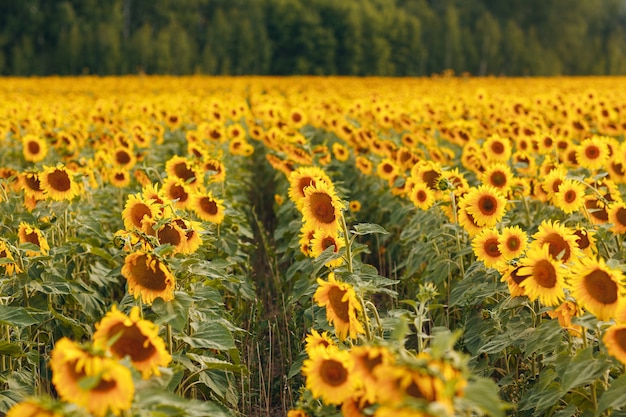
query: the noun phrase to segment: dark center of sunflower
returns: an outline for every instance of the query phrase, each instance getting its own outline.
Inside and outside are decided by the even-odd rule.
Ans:
[[[212,129],[209,134],[210,138],[215,140],[219,140],[221,137],[222,136],[220,132],[215,129]]]
[[[120,181],[122,181],[126,179],[126,174],[123,172],[119,172],[114,175],[115,180]]]
[[[422,203],[426,201],[427,201],[428,198],[427,193],[423,190],[419,190],[416,195],[417,202],[418,201]]]
[[[553,145],[553,141],[551,137],[547,136],[546,136],[543,141],[545,147],[551,147]]]
[[[611,278],[607,272],[597,269],[583,277],[583,281],[586,289],[591,296],[597,301],[606,305],[612,304],[618,300],[618,286]]]
[[[65,364],[65,374],[70,375],[70,379],[79,383],[80,380],[88,376],[83,369],[77,371],[78,360],[74,360]],[[97,385],[90,389],[90,391],[103,392],[107,392],[114,389],[118,386],[115,381],[111,381],[100,379]]]
[[[497,201],[494,196],[487,195],[481,197],[478,202],[478,207],[481,213],[485,215],[493,215],[496,211],[497,205]]]
[[[608,221],[608,213],[605,207],[600,207],[596,199],[585,200],[585,205],[588,210],[590,215],[599,220],[603,222]]]
[[[582,230],[577,230],[573,233],[577,236],[576,242],[579,248],[584,250],[585,249],[590,246],[590,241],[586,233],[585,232],[584,234]]]
[[[599,157],[600,153],[599,148],[595,146],[588,146],[587,148],[586,146],[585,153],[586,157],[590,159],[595,159]]]
[[[190,169],[188,167],[186,163],[185,162],[181,162],[174,165],[174,172],[176,176],[177,177],[182,179],[185,181],[189,180],[193,178],[195,182],[195,176],[194,172]]]
[[[349,301],[344,301],[342,300],[347,291],[343,290],[336,286],[330,288],[328,295],[330,305],[336,316],[344,323],[350,323],[349,308]]]
[[[420,387],[415,381],[411,381],[411,383],[406,387],[405,392],[410,396],[414,398],[427,398],[426,394],[424,392]]]
[[[328,359],[323,361],[320,367],[320,375],[325,384],[335,387],[340,386],[346,382],[348,378],[348,373],[346,369],[343,364],[339,361],[332,359]]]
[[[501,171],[496,171],[491,175],[490,180],[492,181],[490,181],[493,186],[497,188],[501,188],[505,186],[507,182],[507,178],[506,174]]]
[[[156,291],[164,291],[167,287],[168,283],[165,274],[160,267],[160,262],[157,260],[148,258],[145,254],[137,258],[134,263],[131,264],[131,270],[132,278],[142,287]],[[152,261],[153,265],[147,264]]]
[[[521,241],[520,240],[517,236],[510,236],[506,241],[506,247],[511,251],[515,251],[519,249],[521,245]]]
[[[564,196],[563,197],[565,202],[568,203],[572,203],[576,200],[577,196],[577,193],[573,190],[567,190]]]
[[[299,113],[295,112],[293,112],[291,118],[292,116],[292,121],[296,123],[300,122],[302,119],[302,117]]]
[[[498,155],[504,153],[505,149],[505,147],[503,143],[497,141],[492,143],[491,148],[492,152]]]
[[[118,337],[111,347],[112,352],[118,357],[122,358],[129,356],[133,362],[141,362],[148,359],[155,354],[156,350],[152,343],[146,343],[148,339],[135,324],[127,326],[122,323],[119,323],[111,327],[108,333],[108,338],[113,338]]]
[[[35,175],[28,175],[25,180],[26,184],[31,190],[36,191],[42,191],[39,178]]]
[[[360,362],[363,366],[371,374],[376,367],[381,364],[382,364],[383,359],[381,354],[375,356],[375,357],[371,358],[367,352],[366,354],[360,357]]]
[[[626,208],[621,207],[616,211],[615,216],[617,223],[621,226],[626,226]]]
[[[333,246],[335,246],[334,251],[337,252],[337,245],[334,238],[330,237],[326,237],[322,240],[321,245],[323,250],[325,250],[330,247]]]
[[[202,210],[203,211],[211,215],[216,215],[218,212],[218,207],[216,202],[212,199],[208,197],[205,197],[200,200],[200,206]]]
[[[146,204],[141,203],[137,203],[131,208],[130,215],[131,220],[133,224],[136,228],[141,229],[144,216],[147,216],[148,218],[152,218],[152,214],[149,208]]]
[[[521,265],[513,269],[510,274],[511,279],[518,285],[522,283],[524,280],[528,278],[528,275],[521,275],[520,276],[519,271],[522,267]]]
[[[37,154],[39,153],[41,148],[39,144],[35,141],[29,141],[27,145],[28,150],[30,154]]]
[[[301,192],[301,196],[304,196],[304,188],[313,184],[314,180],[313,178],[309,177],[302,177],[304,178],[300,178],[298,182],[298,188]]]
[[[38,234],[34,231],[33,232],[27,233],[25,235],[25,240],[29,243],[36,244],[34,245],[40,246],[40,243]]]
[[[170,116],[169,119],[170,123],[174,124],[178,122],[178,117],[174,115],[172,116]]]
[[[385,172],[387,174],[392,173],[394,171],[394,167],[390,164],[389,163],[385,163],[383,166],[383,172]]]
[[[333,223],[336,219],[335,212],[332,202],[332,198],[328,194],[324,193],[313,193],[310,198],[310,202],[313,214],[316,219],[322,223],[329,224]]]
[[[559,259],[563,262],[567,262],[569,260],[571,252],[568,243],[557,233],[550,233],[544,238],[542,243],[549,245],[549,252],[551,256],[555,259]]]
[[[181,243],[182,237],[178,230],[173,226],[167,223],[164,227],[157,232],[158,237],[160,244],[170,244],[173,246],[177,246]]]
[[[186,191],[183,186],[175,184],[176,185],[171,186],[169,190],[169,194],[172,200],[177,200],[180,202],[186,202],[189,197],[189,195]]]
[[[434,170],[428,170],[430,171],[425,171],[422,175],[422,179],[424,183],[426,183],[428,187],[434,190],[436,189],[436,187],[440,174],[440,173]]]
[[[483,246],[484,249],[486,253],[489,257],[497,258],[501,256],[501,252],[498,248],[498,239],[496,238],[491,238],[486,240]]]
[[[554,288],[556,281],[556,271],[554,267],[550,261],[544,259],[539,261],[534,265],[533,270],[533,274],[537,283],[541,286],[545,288]]]
[[[131,158],[129,154],[124,150],[120,150],[116,152],[115,157],[116,160],[118,164],[123,165],[128,164],[131,160]]]
[[[68,174],[66,171],[57,169],[52,172],[48,175],[48,181],[51,187],[55,190],[61,192],[65,192],[71,189],[71,182]]]
[[[556,179],[552,184],[552,191],[556,193],[557,192],[559,191],[560,185],[561,185],[563,181],[560,179]]]
[[[614,337],[621,351],[626,351],[626,329],[619,329],[614,333]]]

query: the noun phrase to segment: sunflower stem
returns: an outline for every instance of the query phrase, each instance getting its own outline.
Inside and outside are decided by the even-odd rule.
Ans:
[[[351,275],[353,272],[353,265],[350,236],[349,233],[343,212],[341,212],[341,226],[344,236],[345,245],[346,249],[346,254],[348,271]]]
[[[372,341],[372,337],[370,328],[370,324],[369,317],[368,317],[365,303],[363,298],[359,293],[358,298],[360,303],[363,311],[363,315],[365,323],[365,328],[367,341]]]
[[[168,323],[166,325],[166,334],[168,347],[168,351],[171,356],[173,352],[173,339],[171,325],[172,324]]]

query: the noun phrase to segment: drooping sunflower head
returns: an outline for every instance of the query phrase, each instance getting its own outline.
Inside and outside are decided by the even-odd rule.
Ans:
[[[358,312],[362,311],[362,307],[358,301],[354,288],[348,283],[339,282],[335,279],[335,275],[331,271],[327,281],[320,279],[317,280],[319,286],[314,295],[314,299],[319,306],[326,308],[326,317],[330,324],[334,325],[337,336],[342,342],[348,336],[352,339],[356,339],[359,334],[364,334],[365,330],[362,325],[357,316]]]
[[[39,173],[31,171],[25,171],[20,173],[18,177],[20,185],[21,185],[25,195],[26,196],[33,198],[37,200],[41,200],[45,199],[44,189],[42,187]]]
[[[609,205],[608,212],[608,222],[612,224],[610,230],[615,234],[626,234],[626,203],[619,201],[621,202],[615,202]]]
[[[617,323],[612,325],[607,329],[606,329],[602,338],[603,343],[606,347],[609,354],[614,357],[623,364],[626,364],[626,323]]]
[[[110,412],[118,416],[122,410],[128,410],[131,406],[135,390],[130,370],[115,359],[100,356],[91,353],[83,347],[66,338],[61,338],[56,344],[51,354],[52,382],[60,397],[65,401],[81,406],[97,417],[104,417]]]
[[[522,282],[530,276],[528,275],[520,275],[520,271],[523,266],[520,264],[515,265],[503,264],[500,270],[502,276],[501,281],[506,282],[510,293],[511,297],[520,297],[526,295],[526,291],[521,285]]]
[[[138,193],[136,194],[130,194],[127,199],[122,213],[122,217],[124,222],[124,226],[128,231],[137,230],[144,230],[146,227],[146,222],[153,220],[159,215],[159,207],[152,199],[146,200]]]
[[[118,359],[123,359],[128,356],[134,367],[141,372],[144,379],[154,375],[160,375],[159,367],[165,367],[171,362],[172,358],[166,348],[163,340],[158,334],[158,328],[152,321],[141,319],[139,307],[133,307],[129,315],[124,314],[114,305],[102,320],[96,324],[96,330],[93,336],[93,342],[96,347],[109,352]]]
[[[45,237],[40,229],[29,224],[25,222],[20,222],[18,229],[18,236],[20,244],[29,243],[39,247],[39,251],[27,249],[26,254],[28,256],[46,255],[50,249],[50,248]]]
[[[349,351],[354,361],[354,374],[362,383],[364,392],[363,399],[368,402],[373,404],[377,401],[379,388],[377,382],[376,369],[380,366],[385,366],[393,364],[395,360],[392,352],[385,347],[369,346],[355,346]]]
[[[572,336],[581,337],[582,335],[582,326],[573,323],[571,318],[581,316],[582,312],[576,303],[567,300],[562,302],[559,306],[547,313],[552,319],[557,318],[561,327],[567,330]]]
[[[167,265],[151,254],[142,251],[138,251],[126,256],[124,264],[121,272],[128,282],[128,292],[136,298],[141,297],[143,302],[150,304],[159,297],[166,301],[170,301],[174,298],[175,278]]]

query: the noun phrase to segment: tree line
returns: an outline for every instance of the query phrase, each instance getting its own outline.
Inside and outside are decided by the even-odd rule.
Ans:
[[[0,0],[0,75],[148,74],[273,75],[301,74],[373,76],[426,76],[451,70],[458,74],[523,76],[546,75],[626,74],[626,6],[621,0],[223,0]]]

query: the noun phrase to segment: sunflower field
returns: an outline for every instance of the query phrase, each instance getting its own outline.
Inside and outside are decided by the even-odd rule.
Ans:
[[[443,75],[430,78],[208,77],[157,77],[4,78],[0,90],[0,414],[11,417],[112,416],[286,416],[290,417],[363,416],[626,416],[626,199],[626,78],[474,78]]]

